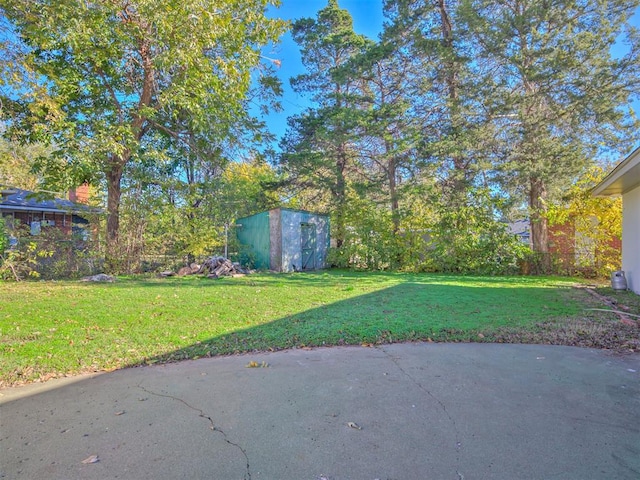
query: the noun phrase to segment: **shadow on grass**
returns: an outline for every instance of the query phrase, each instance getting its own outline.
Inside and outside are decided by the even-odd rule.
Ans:
[[[495,280],[482,278],[483,287],[469,277],[467,286],[464,277],[455,277],[455,281],[447,282],[451,277],[442,276],[426,277],[422,275],[417,283],[406,276],[403,283],[373,292],[330,303],[315,302],[318,306],[299,313],[272,320],[249,322],[246,328],[240,328],[230,332],[203,338],[195,343],[137,363],[136,365],[220,355],[316,346],[376,344],[404,341],[470,341],[478,338],[478,334],[505,327],[530,328],[539,322],[563,319],[577,315],[581,310],[581,305],[562,294],[561,289],[523,284],[504,288],[504,278]],[[304,284],[326,281],[320,273],[316,279],[304,277]],[[278,276],[268,279],[260,278],[257,283],[277,281]],[[363,280],[375,282],[375,275],[368,274]],[[286,282],[296,282],[296,277],[287,277]],[[352,281],[344,290],[354,290]],[[330,281],[335,282],[338,278],[332,274]],[[502,286],[492,286],[500,281]]]
[[[335,286],[345,282],[350,283],[355,280],[360,284],[374,285],[382,281],[386,283],[393,281],[400,283],[413,283],[423,285],[455,285],[475,288],[495,285],[500,288],[504,288],[513,283],[514,288],[529,286],[548,286],[557,287],[559,277],[529,277],[523,276],[501,277],[452,275],[443,273],[418,273],[414,274],[399,272],[362,272],[350,270],[334,270],[299,273],[285,273],[259,272],[255,274],[214,279],[201,275],[192,275],[181,277],[151,277],[147,279],[123,277],[113,284],[107,284],[108,288],[120,289],[131,289],[151,287],[171,289],[177,287],[188,286],[194,288],[207,288],[259,286],[301,285],[301,287],[318,286]],[[570,278],[562,277],[563,281],[572,282]]]
[[[197,288],[242,287],[248,286],[266,286],[282,284],[298,284],[308,286],[325,286],[355,279],[365,283],[374,283],[381,278],[387,281],[391,278],[407,278],[405,274],[385,272],[378,274],[367,272],[339,271],[333,270],[322,272],[288,273],[258,272],[254,274],[231,277],[209,278],[201,274],[182,276],[140,278],[142,277],[119,277],[115,283],[99,284],[107,287],[117,289],[121,288],[130,289],[152,287],[171,288],[186,286]]]

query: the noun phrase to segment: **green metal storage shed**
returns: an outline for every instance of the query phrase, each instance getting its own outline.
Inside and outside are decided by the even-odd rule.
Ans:
[[[329,219],[327,215],[317,214],[306,211],[281,208],[270,210],[236,220],[236,232],[238,240],[241,246],[254,256],[256,268],[285,272],[322,269],[327,267],[327,255],[330,243]]]

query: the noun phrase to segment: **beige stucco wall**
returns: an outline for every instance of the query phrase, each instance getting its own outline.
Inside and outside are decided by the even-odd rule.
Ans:
[[[625,272],[628,288],[640,295],[640,190],[639,186],[623,195],[622,262],[622,268]]]

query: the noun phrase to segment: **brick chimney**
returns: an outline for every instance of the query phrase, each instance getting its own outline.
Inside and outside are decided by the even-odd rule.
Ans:
[[[68,197],[70,201],[78,203],[88,204],[90,196],[90,188],[88,184],[84,184],[69,190]]]

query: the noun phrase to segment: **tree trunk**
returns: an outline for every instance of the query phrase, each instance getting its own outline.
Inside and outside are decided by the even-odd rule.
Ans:
[[[389,176],[390,202],[393,226],[393,233],[397,235],[399,231],[400,227],[399,202],[399,196],[397,190],[396,169],[395,160],[390,160]]]
[[[338,154],[338,158],[336,161],[336,182],[334,196],[335,196],[336,212],[336,225],[334,230],[334,234],[337,248],[340,248],[344,242],[346,233],[344,216],[345,218],[346,196],[346,183],[344,173],[346,165],[346,155],[344,151],[344,145],[341,145]]]
[[[444,71],[444,79],[448,100],[448,113],[450,124],[449,134],[454,140],[464,134],[459,105],[459,72],[460,68],[455,49],[453,31],[453,27],[446,0],[438,0],[437,5],[440,16],[442,39],[442,43],[445,53],[445,57],[441,67]],[[470,180],[469,159],[457,149],[450,152],[453,167],[446,186],[451,190],[447,193],[451,196],[449,200],[452,206],[457,206],[464,202]]]
[[[335,210],[335,227],[332,234],[336,241],[337,249],[343,246],[346,235],[345,212],[347,202],[346,193],[346,182],[345,173],[348,157],[344,142],[338,145],[335,163],[335,172],[336,182],[333,191]]]
[[[394,235],[397,235],[399,231],[400,218],[399,211],[399,196],[397,190],[397,162],[391,150],[391,146],[389,142],[385,142],[385,146],[386,152],[389,157],[386,170],[387,174],[387,179],[389,188],[390,204],[393,226],[393,231]]]
[[[107,184],[107,221],[106,242],[105,271],[108,273],[120,273],[122,266],[121,252],[119,246],[119,231],[120,227],[119,218],[119,211],[121,195],[121,182],[124,163],[122,158],[112,160],[112,166],[110,170],[106,172]]]
[[[449,57],[445,63],[446,72],[445,73],[446,81],[448,92],[448,96],[451,101],[456,101],[458,97],[458,75],[456,62],[454,58],[453,59],[454,54],[453,31],[451,21],[445,4],[445,0],[438,0],[438,6],[441,18],[442,38],[442,43],[446,50]]]
[[[534,251],[540,254],[541,258],[541,267],[544,273],[551,273],[551,260],[549,252],[549,243],[548,222],[546,216],[547,209],[545,200],[547,196],[546,187],[543,180],[539,178],[531,177],[530,182],[529,200],[531,215],[530,220],[532,247]]]

